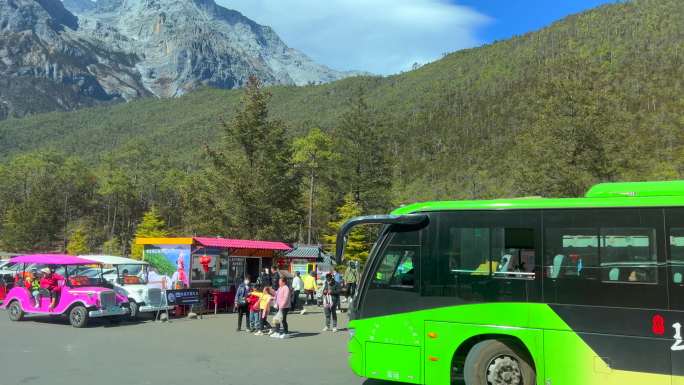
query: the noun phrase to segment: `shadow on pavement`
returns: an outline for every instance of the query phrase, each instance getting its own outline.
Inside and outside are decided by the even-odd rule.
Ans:
[[[302,338],[316,336],[320,334],[321,333],[305,333],[293,332],[291,336],[291,338]]]
[[[368,379],[363,382],[363,385],[397,385],[400,383],[387,381],[382,380],[370,379]]]
[[[25,318],[20,322],[50,324],[67,326],[71,327],[70,323],[65,315],[32,315]],[[92,328],[103,327],[107,328],[112,327],[124,327],[136,325],[147,322],[143,320],[122,320],[118,322],[112,322],[104,318],[93,318],[95,319],[90,319],[86,328]]]

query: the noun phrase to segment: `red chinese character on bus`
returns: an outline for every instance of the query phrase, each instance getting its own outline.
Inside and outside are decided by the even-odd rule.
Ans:
[[[654,334],[659,335],[664,335],[665,331],[665,324],[663,316],[659,314],[657,314],[653,316],[652,321],[652,330]]]

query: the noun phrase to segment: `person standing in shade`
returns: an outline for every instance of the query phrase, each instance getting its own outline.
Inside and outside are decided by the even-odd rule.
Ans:
[[[257,284],[262,286],[264,288],[273,286],[272,285],[273,281],[268,267],[266,267],[263,272],[259,275],[258,279]]]
[[[289,334],[287,316],[290,309],[291,301],[291,290],[287,284],[287,278],[281,277],[279,280],[279,287],[276,293],[276,306],[280,315],[280,322],[276,326],[275,333],[271,337],[284,339],[285,338],[289,338],[288,332]]]
[[[345,287],[345,283],[343,279],[343,275],[339,272],[340,268],[341,267],[335,267],[333,271],[333,273],[334,279],[340,289],[340,294]],[[341,311],[341,301],[338,301],[336,311]]]
[[[340,287],[335,280],[333,274],[329,273],[326,276],[326,280],[323,289],[323,302],[326,326],[322,331],[327,331],[332,330],[332,332],[337,332],[337,315],[336,310],[339,304],[340,296]]]
[[[293,294],[292,306],[291,307],[292,311],[297,311],[299,303],[299,294],[304,290],[304,285],[303,281],[300,276],[300,271],[296,271],[292,284]]]
[[[246,276],[243,282],[239,286],[236,293],[234,301],[234,311],[237,310],[238,314],[238,322],[237,331],[241,331],[243,314],[246,321],[247,328],[249,329],[249,320],[248,316],[249,312],[249,309],[247,301],[247,297],[250,292],[250,280],[248,276]]]
[[[277,291],[279,288],[280,274],[278,271],[276,266],[272,266],[271,268],[271,272],[272,284],[273,289]]]
[[[344,274],[343,279],[346,285],[346,301],[348,304],[354,296],[358,279],[358,271],[355,262],[351,262],[348,267]]]

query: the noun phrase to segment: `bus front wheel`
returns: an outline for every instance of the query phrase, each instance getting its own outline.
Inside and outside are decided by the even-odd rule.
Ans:
[[[464,377],[466,385],[531,385],[535,384],[535,372],[526,355],[512,343],[508,343],[498,340],[486,340],[475,344],[466,357],[464,368]]]

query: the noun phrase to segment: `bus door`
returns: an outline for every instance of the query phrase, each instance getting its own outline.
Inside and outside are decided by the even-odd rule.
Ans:
[[[370,318],[374,326],[365,342],[366,377],[377,379],[415,383],[422,382],[421,363],[421,340],[417,337],[422,335],[422,323],[410,316],[411,312],[419,309],[422,305],[418,288],[421,231],[402,231],[396,229],[388,233],[378,254],[371,262],[370,280],[364,289],[365,291],[359,307],[360,319]],[[393,316],[376,321],[371,318],[392,315]]]
[[[684,320],[684,209],[666,209],[666,226],[668,253],[667,263],[668,269],[670,309],[672,310],[668,317],[664,317],[662,327],[666,333],[672,334],[673,342],[671,348],[673,385],[684,385],[684,344],[682,340]]]

